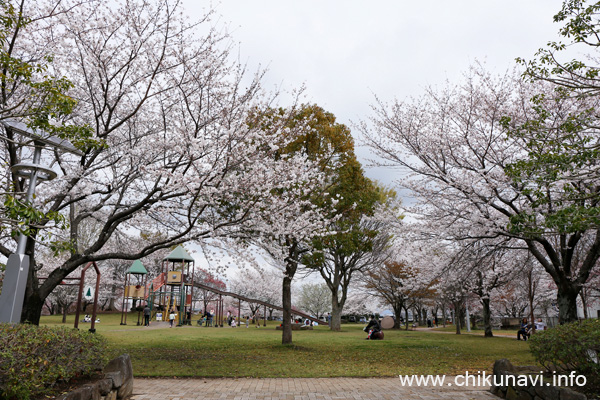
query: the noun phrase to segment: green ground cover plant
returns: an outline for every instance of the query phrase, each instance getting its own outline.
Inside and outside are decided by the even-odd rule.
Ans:
[[[24,324],[17,325],[5,324],[0,324],[0,398],[25,400],[48,392],[57,384],[67,382],[73,378],[89,375],[102,368],[106,362],[106,340],[103,336],[75,330],[65,327],[41,327]]]
[[[600,348],[600,319],[589,319],[582,321],[568,323],[549,330],[542,331],[532,336],[530,341],[532,354],[540,364],[550,371],[574,371],[587,377],[587,383],[583,390],[589,394],[600,394],[600,366],[599,362]]]
[[[385,330],[385,341],[366,341],[362,324],[343,324],[341,332],[330,332],[326,326],[320,326],[311,331],[293,331],[294,345],[281,346],[281,332],[274,329],[280,322],[268,322],[268,327],[211,328],[198,327],[195,320],[192,326],[173,328],[153,322],[150,328],[136,326],[137,314],[129,314],[127,326],[119,326],[120,314],[101,315],[101,323],[96,325],[97,333],[107,338],[111,358],[126,353],[131,355],[135,376],[142,377],[371,377],[394,376],[400,374],[457,374],[466,372],[491,371],[494,361],[501,358],[507,358],[517,365],[535,365],[527,342],[517,341],[511,338],[485,338],[475,335],[460,335],[415,331],[399,331]],[[44,317],[41,322],[54,324],[60,322],[60,317]]]

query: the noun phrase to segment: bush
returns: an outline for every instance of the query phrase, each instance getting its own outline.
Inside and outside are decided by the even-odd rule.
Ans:
[[[23,324],[18,325],[0,324],[0,398],[13,399],[25,399],[42,394],[59,382],[67,382],[75,377],[91,375],[95,371],[102,369],[106,362],[106,342],[101,336],[87,332],[79,331],[63,327],[41,327]]]
[[[531,351],[538,362],[550,371],[574,371],[585,376],[587,380],[586,386],[582,389],[587,393],[600,393],[600,320],[594,319],[589,319],[584,321],[570,323],[551,329],[540,331],[531,337],[530,344]]]

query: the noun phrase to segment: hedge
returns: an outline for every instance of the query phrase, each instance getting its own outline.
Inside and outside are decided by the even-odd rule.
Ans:
[[[7,324],[0,324],[0,399],[26,399],[46,393],[58,383],[70,381],[72,378],[91,375],[96,371],[101,370],[106,363],[106,341],[101,336],[64,327],[41,327],[24,324],[15,325]]]
[[[600,394],[600,319],[589,319],[579,322],[573,322],[543,331],[539,331],[530,338],[530,349],[536,360],[548,370],[560,372],[573,371],[586,377],[587,383],[585,387],[581,388],[584,392],[591,394]]]

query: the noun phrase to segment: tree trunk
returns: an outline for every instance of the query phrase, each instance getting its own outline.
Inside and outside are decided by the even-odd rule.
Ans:
[[[283,280],[283,294],[282,298],[283,312],[283,321],[282,325],[283,329],[282,340],[282,344],[290,344],[292,343],[291,312],[291,283],[292,279],[286,275]]]
[[[534,303],[536,287],[537,286],[534,281],[533,270],[531,267],[527,272],[528,294],[529,312],[530,332],[535,335],[534,310]]]
[[[573,267],[571,258],[566,265],[557,265],[549,264],[545,256],[539,250],[533,241],[526,241],[531,252],[552,277],[557,286],[558,291],[557,298],[557,304],[559,308],[559,324],[578,321],[577,308],[577,297],[581,289],[581,284],[586,282],[593,268],[596,264],[600,256],[600,231],[596,231],[596,238],[593,245],[588,251],[576,277],[569,274]],[[573,234],[569,239],[569,248],[574,249],[579,239]],[[546,241],[538,241],[546,247],[552,247]]]
[[[28,294],[26,290],[25,300],[21,316],[21,323],[29,323],[35,325],[39,325],[41,315],[41,311],[44,303],[44,300],[40,298],[38,291]]]
[[[294,239],[293,242],[289,245],[288,254],[285,267],[285,273],[283,281],[282,298],[283,315],[282,334],[282,344],[292,344],[292,328],[291,324],[292,312],[291,287],[292,280],[296,272],[298,264],[297,242]]]
[[[577,302],[578,290],[571,288],[564,288],[559,286],[557,296],[557,302],[559,310],[559,323],[562,324],[579,320],[578,319],[577,310]]]
[[[68,306],[64,306],[62,310],[62,323],[65,324],[66,322],[68,310],[69,307]]]
[[[338,295],[337,291],[334,292],[332,292],[332,311],[331,328],[329,328],[333,331],[341,331],[341,320],[342,306],[340,306],[338,299]]]
[[[402,311],[402,306],[398,305],[397,304],[394,308],[393,306],[395,316],[395,320],[394,324],[393,329],[401,329],[400,318]]]
[[[115,303],[118,296],[117,295],[117,284],[113,283],[111,286],[111,291],[109,304],[107,308],[107,311],[117,311],[117,308]],[[113,281],[114,282],[117,280],[118,276],[117,269],[115,268],[112,275]]]
[[[446,323],[447,317],[445,304],[442,308],[442,319],[443,319],[442,323],[444,328],[446,327]]]
[[[21,323],[29,323],[33,325],[39,325],[42,310],[45,300],[40,294],[39,286],[36,271],[36,264],[35,259],[32,255],[31,248],[33,241],[29,237],[26,252],[30,258],[30,263],[23,306],[21,316]]]
[[[584,319],[588,319],[589,318],[588,314],[587,303],[585,292],[585,288],[580,291],[580,297],[582,302],[583,314]]]
[[[484,298],[482,299],[481,299],[483,307],[483,312],[484,332],[485,330],[484,336],[487,337],[493,337],[493,335],[491,321],[490,299],[488,298]]]
[[[461,334],[461,327],[462,311],[461,313],[462,302],[454,302],[454,321],[456,330],[456,334],[459,335]]]

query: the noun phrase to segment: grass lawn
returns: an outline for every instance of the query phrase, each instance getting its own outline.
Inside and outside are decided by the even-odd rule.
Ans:
[[[505,336],[510,335],[516,338],[517,336],[518,329],[493,329],[493,335],[500,335]],[[441,324],[438,328],[434,328],[435,331],[448,332],[455,332],[457,328],[453,325],[447,325],[446,327],[442,327]],[[485,331],[483,328],[478,328],[473,329],[472,327],[470,334],[476,334],[483,335]],[[461,333],[466,333],[464,334],[470,333],[465,328],[461,328]]]
[[[457,374],[466,372],[491,371],[494,359],[507,358],[516,365],[535,365],[528,343],[500,337],[487,339],[477,335],[458,335],[429,332],[386,330],[384,341],[366,341],[361,324],[342,324],[342,332],[331,332],[324,326],[320,326],[311,331],[293,331],[294,346],[281,346],[281,331],[275,330],[276,322],[268,322],[267,328],[228,328],[205,328],[194,326],[172,328],[147,328],[136,325],[138,314],[129,314],[127,326],[120,326],[120,314],[102,314],[100,323],[96,325],[97,333],[107,338],[111,357],[126,353],[131,354],[135,376],[170,377],[370,377],[396,376],[402,374]],[[41,323],[51,325],[60,324],[61,318],[57,316],[42,317]],[[73,325],[74,316],[69,316],[67,324]],[[80,329],[88,329],[89,324],[80,323]]]

